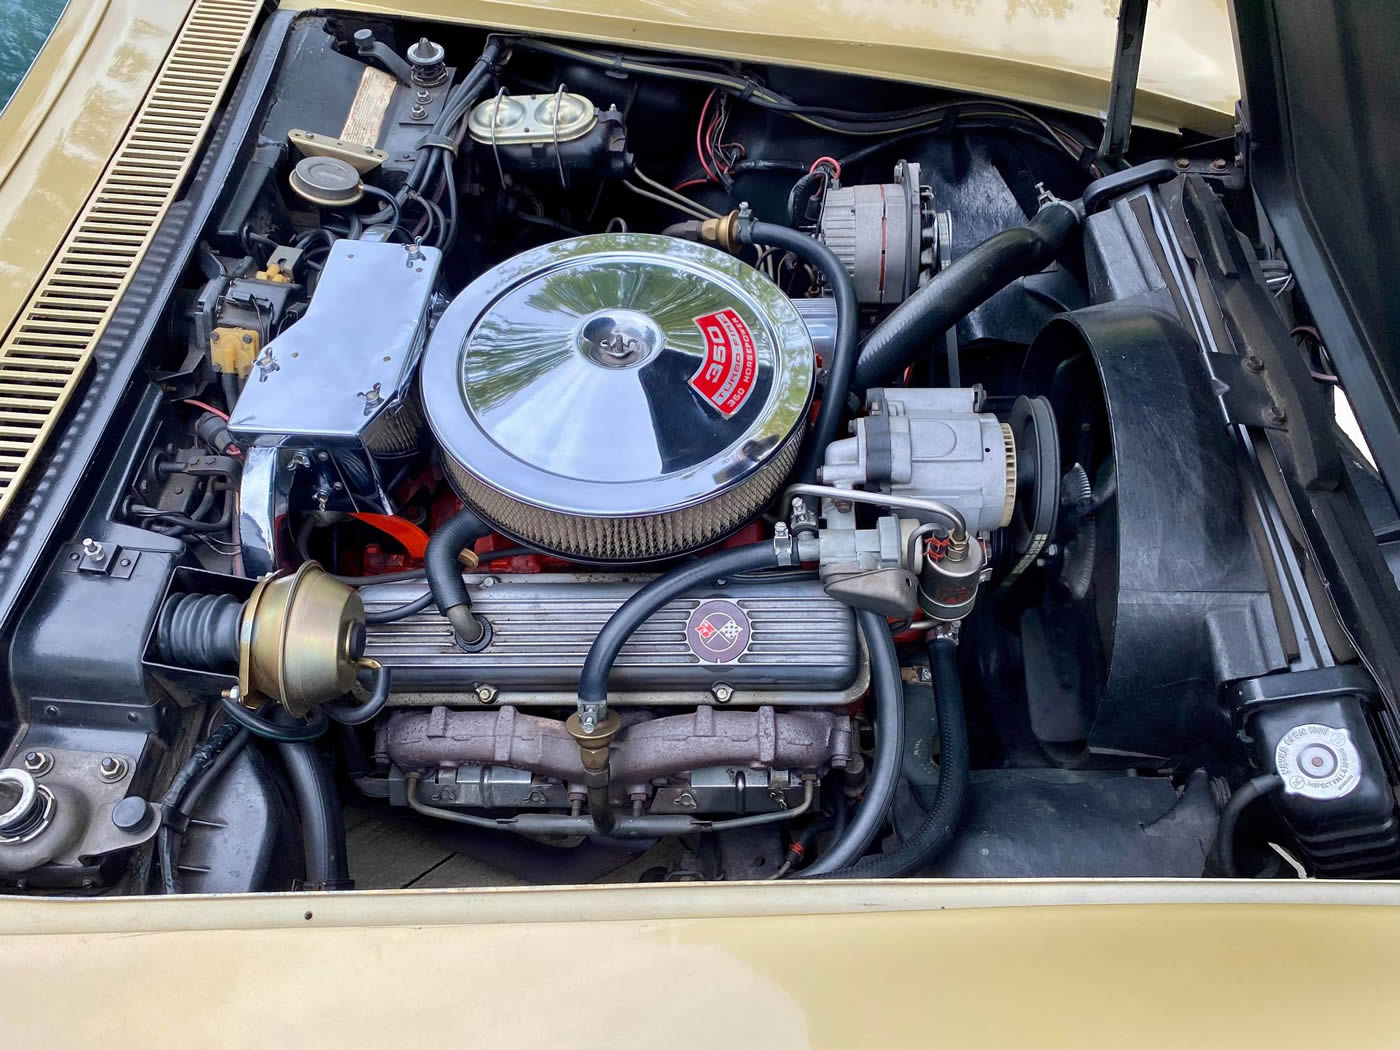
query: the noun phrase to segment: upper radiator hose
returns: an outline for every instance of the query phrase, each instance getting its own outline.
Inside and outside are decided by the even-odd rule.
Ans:
[[[1052,261],[1081,222],[1080,208],[1067,201],[1049,200],[1027,224],[999,232],[964,254],[904,301],[873,331],[859,354],[852,383],[861,391],[897,375],[934,341],[937,336],[1018,277],[1039,271]]]

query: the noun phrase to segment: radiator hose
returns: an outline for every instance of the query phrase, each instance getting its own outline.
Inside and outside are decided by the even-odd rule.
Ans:
[[[442,615],[448,619],[462,645],[471,652],[483,648],[490,640],[489,622],[474,613],[458,559],[459,554],[477,539],[488,534],[492,529],[472,510],[464,508],[433,532],[426,549],[424,564],[427,579],[434,601]]]
[[[801,874],[854,879],[894,878],[915,874],[933,860],[950,842],[961,820],[968,789],[970,765],[966,719],[957,665],[957,644],[949,638],[936,638],[930,645],[930,654],[940,746],[939,779],[932,805],[919,827],[891,853],[872,856],[838,868],[829,863],[833,850],[817,864]],[[895,688],[901,692],[896,666]]]
[[[937,337],[1016,278],[1040,271],[1052,261],[1081,222],[1080,210],[1068,201],[1050,200],[1026,224],[998,232],[957,259],[909,297],[876,327],[859,353],[852,382],[856,390],[865,390],[897,375],[931,346]]]
[[[893,801],[901,767],[903,747],[903,691],[897,654],[888,625],[883,615],[867,610],[857,610],[856,615],[871,660],[871,688],[874,704],[875,752],[864,795],[853,816],[817,861],[793,876],[799,878],[843,876],[845,868],[863,855],[885,824]]]
[[[1208,877],[1240,877],[1236,861],[1234,846],[1237,825],[1244,810],[1256,800],[1282,788],[1283,784],[1282,778],[1276,774],[1262,774],[1249,780],[1231,795],[1221,814],[1212,848],[1207,857],[1204,875]]]
[[[277,747],[285,765],[293,796],[299,813],[305,852],[305,883],[309,890],[337,890],[354,888],[349,876],[346,846],[344,816],[335,782],[313,743],[278,743]]]

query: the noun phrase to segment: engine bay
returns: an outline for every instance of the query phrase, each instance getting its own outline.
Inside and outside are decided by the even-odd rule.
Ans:
[[[6,649],[13,716],[0,781],[0,879],[11,891],[168,894],[369,887],[346,829],[366,822],[470,856],[477,879],[546,883],[836,877],[1393,877],[1400,868],[1394,706],[1299,506],[1304,489],[1339,494],[1356,517],[1375,472],[1334,444],[1327,354],[1252,202],[1232,141],[1138,130],[1131,164],[1101,155],[1095,119],[806,70],[347,16],[305,13],[267,40],[266,85],[229,103],[249,127],[146,353],[139,398],[82,531],[58,544]]]

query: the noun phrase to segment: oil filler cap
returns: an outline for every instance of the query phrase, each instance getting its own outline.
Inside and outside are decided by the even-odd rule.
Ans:
[[[299,196],[310,203],[325,207],[344,207],[358,202],[364,194],[364,188],[357,170],[347,162],[333,157],[311,156],[302,159],[295,166],[289,179],[292,190]]]
[[[1292,727],[1279,741],[1275,749],[1275,770],[1282,780],[1285,793],[1318,800],[1340,799],[1353,791],[1361,781],[1362,772],[1360,756],[1348,730],[1315,723],[1307,723]]]

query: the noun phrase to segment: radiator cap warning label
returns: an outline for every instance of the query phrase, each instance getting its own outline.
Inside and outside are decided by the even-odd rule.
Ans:
[[[1293,726],[1278,742],[1275,752],[1275,770],[1282,779],[1285,792],[1319,800],[1335,799],[1347,795],[1359,784],[1361,776],[1361,763],[1359,754],[1347,730],[1314,723]]]

